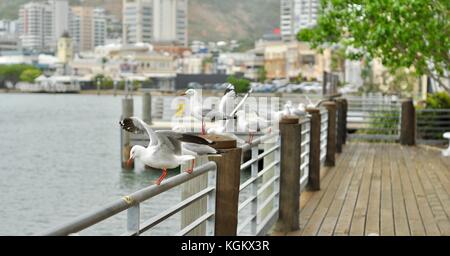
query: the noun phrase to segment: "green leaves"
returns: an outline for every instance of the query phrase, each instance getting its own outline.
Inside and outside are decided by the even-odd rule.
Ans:
[[[448,70],[450,59],[450,39],[449,2],[445,0],[430,1],[426,0],[385,0],[381,1],[367,0],[321,0],[321,15],[315,28],[300,31],[297,37],[299,41],[309,41],[314,48],[322,48],[325,44],[338,42],[343,46],[363,50],[365,56],[372,58],[380,58],[385,66],[393,70],[401,68],[414,68],[419,75],[430,75],[433,71],[437,71],[439,75],[443,75],[444,70]],[[351,58],[362,57],[363,55],[352,54]],[[435,68],[431,71],[429,63],[433,63]]]

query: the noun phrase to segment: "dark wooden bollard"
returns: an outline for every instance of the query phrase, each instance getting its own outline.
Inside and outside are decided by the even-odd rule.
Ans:
[[[143,96],[143,105],[142,103],[143,109],[143,121],[149,124],[152,124],[152,98],[150,93],[149,92],[145,92]]]
[[[331,101],[327,101],[322,105],[327,109],[328,113],[328,129],[327,150],[325,162],[325,166],[327,166],[331,167],[335,166],[336,143],[336,103]]]
[[[209,158],[210,161],[214,161],[217,165],[216,188],[215,231],[215,236],[237,236],[238,214],[239,199],[240,177],[240,172],[242,149],[237,147],[236,141],[223,136],[204,136],[208,139],[216,142],[215,148],[220,149],[223,153],[219,156],[213,156]]]
[[[134,163],[130,166],[127,165],[127,161],[129,160],[130,156],[130,152],[132,147],[130,137],[130,133],[126,132],[121,129],[121,158],[122,168],[128,170],[130,170],[134,169]],[[134,116],[133,115],[134,110],[133,103],[133,99],[131,98],[126,98],[122,100],[122,119],[130,117]]]
[[[337,123],[336,146],[336,153],[342,153],[342,149],[344,141],[344,104],[342,99],[336,99],[336,107]]]
[[[348,109],[348,103],[347,99],[343,98],[342,100],[343,104],[343,126],[344,130],[343,137],[343,144],[345,145],[347,142],[347,134],[348,130],[347,127]]]
[[[413,101],[410,97],[409,99],[402,100],[401,105],[401,126],[400,141],[401,145],[415,145],[416,136],[416,113]]]
[[[300,166],[301,144],[301,128],[298,118],[291,117],[282,119],[279,124],[281,139],[281,155],[280,186],[279,209],[279,219],[276,226],[276,231],[287,232],[293,231],[299,229],[299,217],[300,179]]]
[[[320,109],[316,108],[311,108],[306,110],[311,116],[311,130],[310,134],[311,134],[310,146],[309,181],[310,188],[313,190],[320,190],[320,157],[321,135],[321,118]]]

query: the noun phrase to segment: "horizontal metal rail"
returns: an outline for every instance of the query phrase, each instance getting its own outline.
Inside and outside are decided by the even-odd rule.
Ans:
[[[75,233],[77,233],[98,223],[126,210],[147,200],[169,190],[186,182],[194,179],[208,172],[216,170],[216,165],[214,162],[210,162],[195,169],[193,174],[184,173],[169,179],[159,186],[154,185],[136,192],[128,196],[124,197],[96,210],[83,215],[63,225],[46,231],[41,234],[43,236],[66,236]]]

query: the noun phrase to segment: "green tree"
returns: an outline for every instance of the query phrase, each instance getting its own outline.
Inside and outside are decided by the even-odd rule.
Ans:
[[[433,109],[450,109],[450,96],[448,93],[444,92],[438,92],[440,93],[436,93],[429,95],[426,101],[426,108]]]
[[[249,91],[250,87],[250,81],[246,79],[242,78],[238,78],[234,76],[230,76],[229,78],[228,76],[227,82],[234,85],[237,93],[246,93]]]
[[[321,0],[320,15],[318,19],[318,24],[315,28],[302,30],[298,33],[297,40],[310,42],[314,48],[322,48],[331,44],[337,44],[352,49],[352,53],[347,53],[347,57],[353,59],[359,59],[364,56],[381,59],[383,65],[394,71],[399,68],[414,68],[416,75],[427,75],[431,77],[448,90],[450,89],[437,78],[445,76],[444,71],[448,69],[450,58],[450,41],[449,0],[387,0],[383,1],[363,0]]]
[[[27,69],[22,72],[20,76],[20,81],[22,81],[30,83],[34,83],[35,79],[42,75],[42,71],[38,69],[33,68],[31,69]]]
[[[267,79],[267,72],[265,68],[266,67],[262,67],[258,69],[257,77],[258,75],[257,81],[261,83],[264,83]]]
[[[3,82],[9,81],[13,83],[14,84],[22,80],[21,79],[20,77],[25,70],[39,70],[34,67],[35,66],[20,64],[16,64],[14,65],[0,65],[0,83],[5,83]]]

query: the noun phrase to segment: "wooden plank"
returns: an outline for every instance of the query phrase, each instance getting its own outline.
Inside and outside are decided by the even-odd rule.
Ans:
[[[418,207],[417,203],[412,186],[407,173],[406,172],[406,165],[405,160],[401,152],[406,150],[409,151],[411,147],[400,146],[401,150],[397,150],[398,156],[398,164],[400,177],[403,190],[404,199],[410,231],[412,236],[423,236],[426,234],[425,231],[420,213]]]
[[[367,158],[363,157],[360,157],[357,164],[354,168],[355,168],[355,173],[350,184],[344,203],[342,210],[335,228],[334,235],[342,236],[343,235],[349,235],[354,210],[358,196],[359,189],[361,184],[361,180],[364,172],[364,168]],[[369,148],[369,144],[357,144],[360,146],[355,150],[361,151],[361,156],[366,156],[368,152]]]
[[[381,177],[381,198],[380,221],[380,235],[385,236],[391,236],[395,235],[394,224],[393,208],[392,195],[392,186],[390,172],[389,154],[387,149],[387,145],[382,146]]]
[[[416,170],[424,190],[427,201],[431,209],[434,216],[434,219],[437,224],[442,235],[450,235],[450,224],[448,221],[447,217],[440,201],[434,189],[433,185],[430,181],[427,174],[426,174],[429,167],[429,161],[423,155],[422,151],[418,152],[418,148],[415,148],[417,158],[419,158],[420,169]]]
[[[401,149],[397,146],[392,146],[388,148],[390,153],[389,155],[390,159],[391,174],[392,184],[393,205],[394,221],[395,231],[395,235],[400,236],[409,236],[410,232],[408,223],[407,218],[402,187],[399,172],[398,162],[397,162],[399,155],[397,151]]]
[[[410,179],[414,192],[417,202],[419,210],[425,230],[427,236],[439,236],[440,232],[438,227],[434,219],[434,217],[430,207],[426,199],[426,197],[421,184],[418,177],[417,172],[421,170],[421,166],[418,162],[418,157],[413,150],[407,150],[403,149],[403,156],[405,159],[406,169]]]
[[[364,172],[360,187],[356,204],[351,225],[350,232],[350,236],[360,236],[364,235],[368,205],[370,188],[372,176],[373,168],[374,156],[377,145],[372,146],[365,157],[367,160],[363,168]]]
[[[339,216],[343,206],[346,194],[348,190],[351,179],[353,177],[355,168],[353,167],[356,165],[357,161],[360,156],[360,150],[355,152],[351,152],[351,159],[340,164],[339,167],[342,165],[342,171],[346,172],[346,173],[339,186],[329,210],[328,211],[319,230],[318,235],[321,236],[331,236],[333,233]]]
[[[305,226],[302,232],[302,235],[309,236],[316,235],[329,208],[330,204],[331,204],[342,178],[347,171],[341,167],[344,165],[340,162],[340,166],[335,167],[336,171],[336,175],[330,183],[320,202],[315,210],[313,215]],[[348,154],[347,157],[348,160]]]
[[[334,180],[337,172],[337,168],[324,167],[329,169],[328,174],[321,180],[321,184],[322,190],[317,192],[313,194],[308,202],[305,207],[301,209],[300,216],[300,228],[303,229],[306,225],[323,197],[323,196],[328,189],[331,181]],[[338,158],[338,166],[350,156],[353,151],[357,148],[357,144],[349,144],[348,149],[342,156]]]
[[[425,152],[427,153],[423,154],[429,156],[426,158],[431,159],[436,159],[435,161],[429,161],[429,164],[430,168],[429,168],[427,173],[430,180],[434,186],[435,191],[438,197],[447,216],[447,222],[450,223],[450,196],[445,188],[446,188],[450,187],[450,182],[448,182],[443,176],[441,180],[441,177],[437,174],[442,172],[440,168],[439,164],[438,166],[439,162],[436,158],[436,155],[430,154],[430,152]]]
[[[365,235],[380,235],[380,220],[381,198],[381,161],[382,157],[381,156],[383,151],[382,145],[376,145],[376,151],[374,156],[375,158],[373,168],[373,173],[370,190],[368,207],[367,212],[367,218],[366,222]]]

